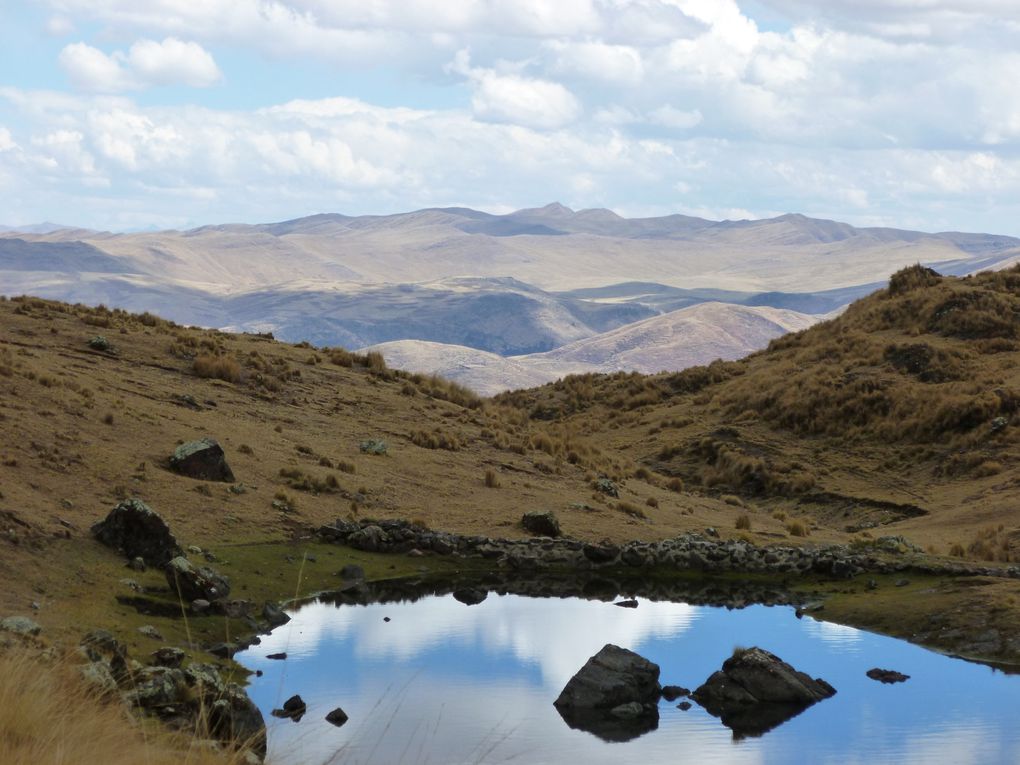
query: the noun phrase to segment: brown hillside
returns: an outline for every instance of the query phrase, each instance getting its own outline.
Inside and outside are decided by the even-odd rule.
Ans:
[[[607,451],[626,453],[664,481],[677,477],[690,489],[711,496],[729,492],[762,513],[805,514],[816,525],[831,532],[868,533],[875,525],[888,526],[882,533],[903,534],[932,551],[986,560],[1015,561],[1020,555],[1020,510],[1016,509],[1020,429],[1014,419],[1020,399],[1020,269],[950,279],[918,266],[896,273],[887,288],[853,304],[839,318],[773,341],[768,349],[739,362],[714,364],[669,375],[570,378],[535,390],[504,394],[498,402],[528,411],[533,419],[557,424],[598,439]]]

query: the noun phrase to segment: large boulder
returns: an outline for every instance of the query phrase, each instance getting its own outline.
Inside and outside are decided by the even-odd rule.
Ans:
[[[91,533],[100,542],[119,551],[129,559],[141,558],[147,564],[153,566],[164,566],[173,558],[181,554],[181,549],[165,521],[142,500],[133,498],[122,502],[112,509],[105,519],[92,526]]]
[[[170,459],[170,468],[179,474],[196,479],[210,481],[234,482],[235,477],[226,461],[223,449],[216,441],[210,438],[205,438],[200,440],[186,443],[176,448]]]
[[[200,599],[208,601],[213,601],[227,597],[230,592],[230,586],[227,579],[210,567],[196,567],[183,557],[179,556],[172,559],[165,567],[165,573],[167,581],[171,589],[187,602]]]
[[[815,679],[797,670],[773,654],[760,648],[755,647],[748,649],[739,649],[702,685],[693,692],[692,697],[712,715],[720,718],[724,725],[731,728],[736,738],[761,735],[796,715],[815,703],[835,695],[836,690],[823,679]]]
[[[626,741],[656,728],[658,723],[659,667],[636,653],[612,644],[607,644],[582,667],[568,682],[553,704],[570,727],[587,731],[607,741]]]

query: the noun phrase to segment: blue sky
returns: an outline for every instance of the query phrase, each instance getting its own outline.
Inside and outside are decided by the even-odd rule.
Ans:
[[[48,220],[114,230],[276,220],[319,212],[386,213],[431,206],[465,205],[497,212],[559,201],[576,208],[608,207],[628,216],[681,212],[719,219],[765,217],[791,211],[863,224],[938,230],[976,230],[1020,235],[1020,5],[1013,0],[480,0],[38,0],[3,4],[0,15],[0,223],[19,224]]]

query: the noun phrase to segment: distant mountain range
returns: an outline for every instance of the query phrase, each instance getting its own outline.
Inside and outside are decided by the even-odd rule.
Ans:
[[[764,345],[770,337],[828,313],[880,286],[892,271],[919,261],[948,274],[963,274],[1020,260],[1020,239],[982,234],[917,232],[886,228],[862,228],[793,214],[759,221],[712,221],[681,215],[627,220],[608,210],[574,210],[554,204],[500,216],[458,207],[383,216],[317,215],[279,223],[214,225],[185,231],[117,234],[43,224],[0,232],[0,294],[28,293],[68,301],[153,311],[179,322],[242,331],[272,331],[282,339],[356,348],[383,344],[393,363],[439,370],[489,390],[578,368],[656,370],[709,361],[712,354],[730,359]],[[515,358],[465,378],[434,344],[477,371],[488,354]],[[721,305],[684,315],[682,310],[709,303]]]

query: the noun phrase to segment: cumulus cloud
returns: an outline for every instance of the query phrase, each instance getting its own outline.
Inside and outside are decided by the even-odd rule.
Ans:
[[[9,151],[17,148],[17,144],[14,141],[10,132],[6,127],[0,126],[0,152]]]
[[[127,52],[118,51],[108,54],[82,42],[67,45],[59,54],[59,62],[75,87],[88,91],[109,93],[141,89],[161,85],[185,85],[193,87],[208,87],[222,80],[222,75],[212,56],[199,44],[168,37],[161,42],[145,39],[135,42]]]
[[[468,51],[459,51],[450,66],[450,70],[467,78],[473,90],[472,107],[475,115],[484,120],[503,122],[537,128],[559,128],[576,120],[581,112],[581,105],[578,99],[562,85],[552,81],[527,77],[513,72],[502,73],[492,69],[471,66]]]

